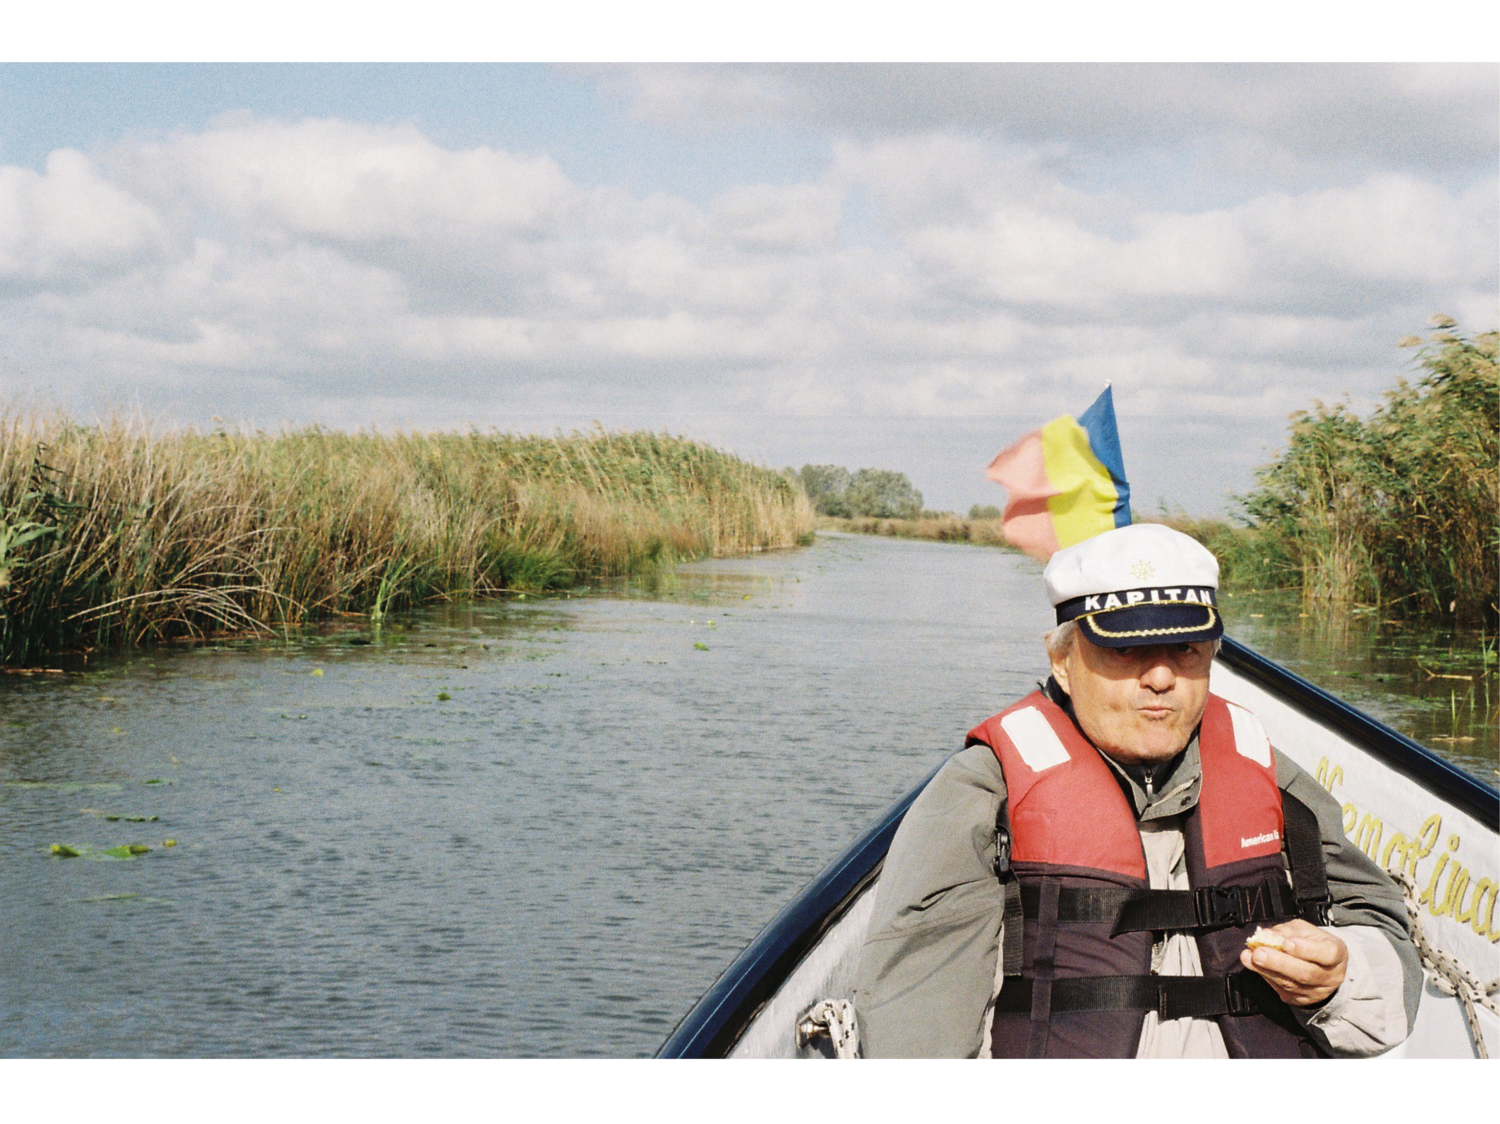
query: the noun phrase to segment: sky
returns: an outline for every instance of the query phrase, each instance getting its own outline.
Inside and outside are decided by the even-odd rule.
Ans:
[[[1364,413],[1416,365],[1396,343],[1442,312],[1473,334],[1500,323],[1500,66],[1493,62],[1133,62],[741,62],[721,39],[647,54],[638,38],[622,47],[659,63],[611,61],[595,35],[572,54],[565,27],[535,41],[540,56],[579,62],[237,62],[221,37],[145,51],[137,38],[112,47],[105,27],[73,40],[64,27],[29,60],[0,62],[0,410],[59,409],[84,423],[124,412],[161,425],[564,432],[596,425],[699,437],[769,467],[830,463],[904,471],[934,509],[1004,501],[981,473],[992,455],[1053,415],[1081,412],[1111,382],[1137,513],[1224,513],[1283,444],[1291,412],[1344,399]],[[452,39],[393,39],[366,57],[455,59],[487,48]],[[746,57],[799,57],[751,34]],[[898,37],[871,58],[930,57]],[[306,58],[340,57],[312,37]]]

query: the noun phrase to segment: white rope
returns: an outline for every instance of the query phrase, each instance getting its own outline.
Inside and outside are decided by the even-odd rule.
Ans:
[[[1435,948],[1428,939],[1421,924],[1415,884],[1405,871],[1395,874],[1395,879],[1402,887],[1406,906],[1411,919],[1413,939],[1423,962],[1435,974],[1434,984],[1442,993],[1458,997],[1467,1021],[1472,1041],[1480,1058],[1488,1058],[1487,1048],[1476,1010],[1477,1004],[1500,1016],[1500,1006],[1490,997],[1500,993],[1500,977],[1484,985],[1458,960]]]
[[[830,1037],[835,1059],[853,1059],[859,1057],[858,1031],[853,1006],[846,1000],[825,999],[816,1003],[797,1019],[796,1033],[798,1048],[806,1048],[816,1039],[826,1036]]]

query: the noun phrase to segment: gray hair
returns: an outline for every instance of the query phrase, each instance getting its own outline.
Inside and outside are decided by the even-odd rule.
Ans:
[[[1043,637],[1049,660],[1059,662],[1067,657],[1075,644],[1080,633],[1078,622],[1074,619],[1062,623],[1045,633]],[[1217,658],[1222,646],[1222,638],[1216,638],[1213,642],[1213,656]]]
[[[1058,625],[1044,634],[1044,643],[1050,661],[1060,662],[1067,657],[1076,642],[1079,631],[1079,627],[1076,620],[1069,620]]]

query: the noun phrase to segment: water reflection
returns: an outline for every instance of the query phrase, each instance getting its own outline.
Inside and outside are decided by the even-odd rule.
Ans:
[[[1230,635],[1423,744],[1460,767],[1493,784],[1500,778],[1500,746],[1497,742],[1497,720],[1500,716],[1500,691],[1493,633],[1431,621],[1386,619],[1374,611],[1307,608],[1295,594],[1263,593],[1225,598],[1223,607]]]

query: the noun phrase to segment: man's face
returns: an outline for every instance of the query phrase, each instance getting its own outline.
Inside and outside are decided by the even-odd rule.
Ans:
[[[1211,642],[1167,644],[1113,649],[1093,645],[1080,631],[1068,654],[1052,663],[1053,676],[1072,699],[1074,712],[1083,731],[1098,748],[1122,765],[1166,761],[1183,749],[1201,720],[1206,704],[1213,647]]]

